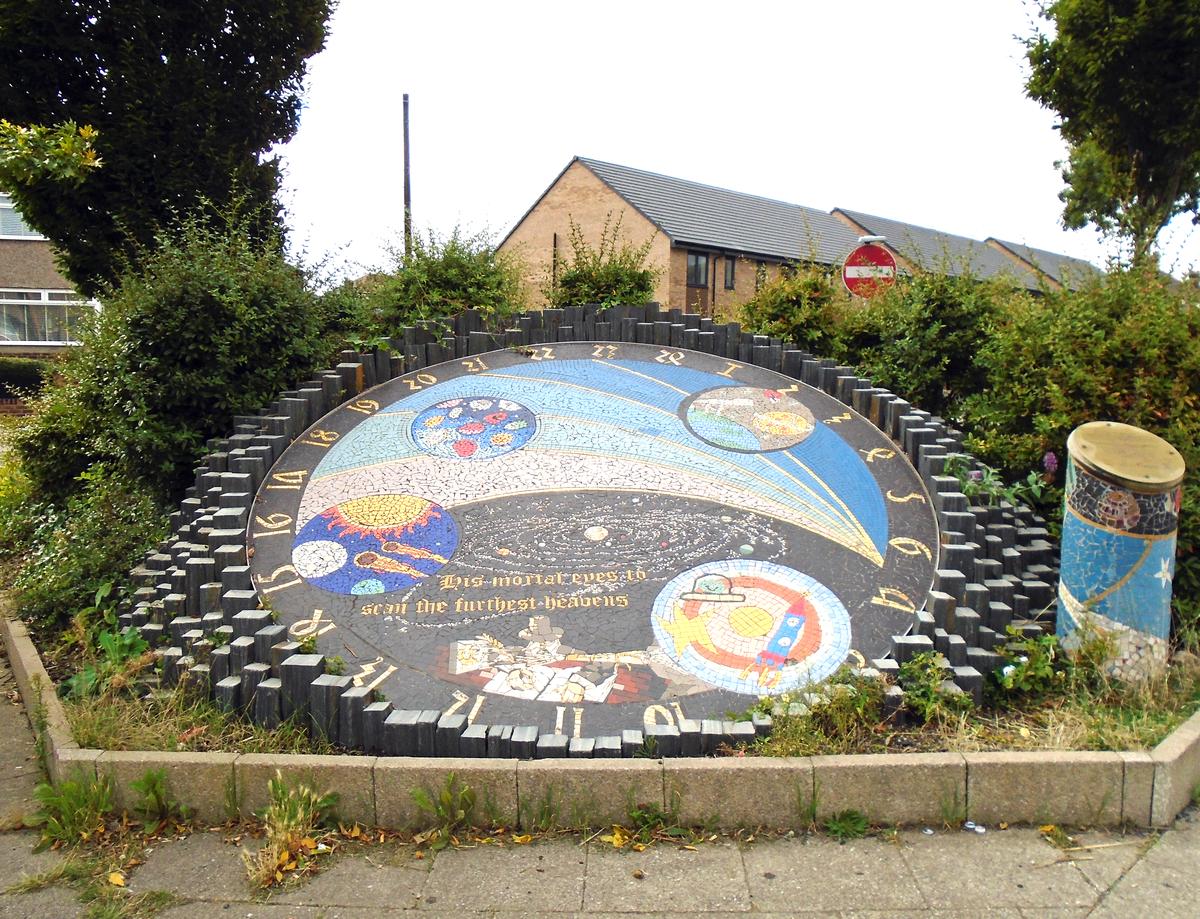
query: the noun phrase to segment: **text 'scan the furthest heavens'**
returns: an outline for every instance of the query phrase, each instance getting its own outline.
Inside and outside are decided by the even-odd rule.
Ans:
[[[1171,619],[1172,584],[1184,462],[1178,451],[1161,438],[1139,428],[1115,422],[1090,422],[1077,427],[1068,438],[1057,625],[1058,636],[1068,648],[1081,640],[1080,629],[1105,636],[1112,642],[1111,673],[1125,679],[1141,679],[1166,663]]]

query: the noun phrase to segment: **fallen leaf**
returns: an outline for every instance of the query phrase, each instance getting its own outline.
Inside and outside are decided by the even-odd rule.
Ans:
[[[635,869],[632,873],[632,877],[636,879],[640,880],[645,878],[645,873],[640,869]]]
[[[316,848],[317,843],[312,837],[306,837],[300,840],[300,846],[305,849],[310,851]]]
[[[527,844],[531,842],[532,838],[531,834],[523,834],[521,835],[515,835],[511,837],[513,842],[517,844]]]
[[[275,882],[282,882],[283,878],[282,873],[277,870],[275,873]]]
[[[281,852],[278,862],[278,866],[283,866],[289,861],[291,856],[289,851],[285,849],[285,850]]]
[[[1008,829],[1008,823],[1002,822],[1001,821],[998,826],[1000,830],[1004,830]]]
[[[1056,826],[1052,824],[1047,824],[1039,827],[1039,831],[1044,834],[1048,834],[1052,833],[1056,830]]]
[[[107,880],[111,885],[119,887],[124,887],[126,883],[125,875],[119,871],[114,871],[109,874]]]
[[[414,854],[414,858],[418,860],[424,859],[424,853],[421,851],[416,851]]]
[[[696,847],[692,845],[687,845],[680,847],[684,850],[689,851],[697,851]]]
[[[638,842],[639,843],[633,843],[631,847],[633,851],[637,852],[641,852],[648,848],[646,844]]]

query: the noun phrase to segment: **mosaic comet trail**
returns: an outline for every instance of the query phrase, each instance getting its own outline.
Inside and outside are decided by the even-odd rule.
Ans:
[[[429,367],[376,388],[326,416],[284,454],[256,500],[252,571],[294,637],[316,633],[321,652],[343,657],[356,684],[376,688],[400,708],[458,710],[488,724],[536,724],[544,730],[590,736],[678,717],[720,717],[763,696],[795,690],[831,675],[843,662],[884,654],[892,634],[904,630],[936,567],[938,536],[928,495],[911,466],[887,438],[832,397],[775,373],[704,354],[641,345],[580,343],[541,348],[536,359],[515,350]]]

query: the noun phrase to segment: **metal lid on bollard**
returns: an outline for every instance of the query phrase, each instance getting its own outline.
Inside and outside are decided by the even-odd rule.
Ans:
[[[1185,464],[1182,456],[1171,444],[1156,435],[1137,427],[1117,422],[1100,421],[1086,423],[1076,428],[1068,438],[1067,447],[1072,459],[1081,466],[1120,485],[1138,490],[1164,491],[1173,488],[1181,482],[1185,473]]]

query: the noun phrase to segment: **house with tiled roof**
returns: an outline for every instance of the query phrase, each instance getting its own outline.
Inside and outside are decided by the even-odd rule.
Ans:
[[[968,275],[980,279],[1006,278],[1019,286],[1034,290],[1040,288],[1041,280],[1035,267],[992,246],[986,242],[844,208],[835,208],[832,213],[843,220],[852,232],[863,235],[877,235],[886,237],[886,246],[895,254],[902,269],[931,271],[952,276]]]
[[[1017,258],[1034,270],[1050,279],[1052,287],[1057,286],[1075,290],[1084,284],[1098,278],[1104,272],[1087,261],[1047,250],[989,237],[985,242],[1009,255]]]
[[[747,301],[764,279],[773,279],[785,265],[799,262],[838,267],[863,235],[884,236],[902,271],[931,270],[983,278],[1003,277],[1030,290],[1082,283],[1099,271],[1088,263],[1059,254],[994,239],[977,240],[840,207],[830,212],[583,157],[575,156],[502,241],[498,250],[520,256],[527,266],[529,287],[537,289],[545,278],[553,278],[561,261],[571,255],[569,234],[572,221],[595,246],[607,221],[621,219],[622,238],[637,246],[650,240],[648,262],[662,271],[655,298],[665,305],[708,313],[732,309]]]
[[[662,271],[655,298],[661,303],[704,312],[740,305],[750,298],[763,278],[773,278],[784,264],[803,260],[835,265],[857,245],[857,235],[828,212],[582,157],[575,157],[503,240],[498,250],[519,254],[527,264],[532,288],[554,273],[560,260],[570,256],[569,229],[572,220],[595,245],[608,218],[621,220],[622,236],[637,246],[652,238],[648,261]]]

